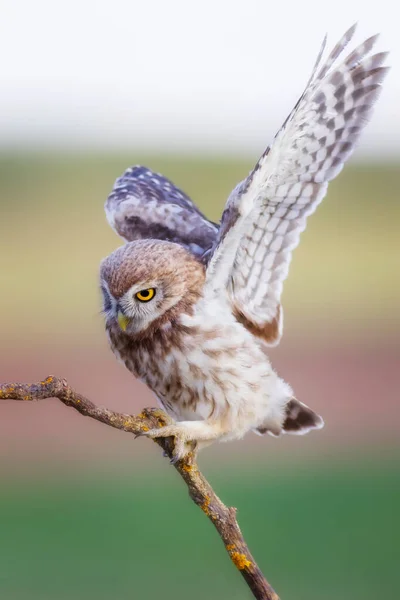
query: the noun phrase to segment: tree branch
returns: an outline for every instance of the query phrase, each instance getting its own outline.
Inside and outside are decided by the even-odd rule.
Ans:
[[[251,554],[243,537],[236,519],[236,509],[225,506],[215,493],[211,486],[199,470],[194,455],[190,454],[188,458],[177,462],[174,466],[187,485],[190,497],[202,510],[211,521],[217,530],[233,563],[244,578],[255,598],[259,600],[279,600],[278,596],[266,580]],[[116,412],[97,406],[89,400],[72,389],[68,384],[66,380],[51,376],[41,382],[34,384],[26,384],[14,383],[0,385],[0,400],[12,400],[33,401],[50,398],[57,398],[67,406],[74,408],[84,416],[88,416],[107,425],[138,435],[152,428],[161,427],[172,422],[171,418],[159,409],[144,409],[139,415],[134,416]],[[159,438],[154,440],[164,451],[171,459],[173,447],[173,438]]]

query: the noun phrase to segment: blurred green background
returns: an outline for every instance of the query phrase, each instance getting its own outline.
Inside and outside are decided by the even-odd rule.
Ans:
[[[367,163],[348,167],[330,187],[328,197],[311,219],[295,255],[284,291],[285,333],[281,347],[271,350],[271,360],[281,375],[294,387],[297,396],[325,416],[326,429],[305,437],[261,438],[250,435],[243,441],[209,448],[200,456],[200,464],[224,502],[238,507],[240,524],[252,551],[270,581],[285,600],[371,599],[394,596],[398,577],[400,520],[399,417],[399,271],[400,165]],[[189,500],[183,484],[154,445],[85,419],[50,399],[34,405],[6,402],[0,406],[0,596],[6,600],[108,598],[250,598],[249,592],[232,565],[210,523]],[[1,381],[35,381],[52,373],[67,377],[71,385],[99,403],[131,413],[155,402],[150,393],[116,362],[107,347],[101,316],[97,277],[99,261],[121,243],[106,223],[102,205],[115,179],[128,166],[140,162],[166,175],[182,187],[211,219],[218,220],[230,190],[251,168],[252,160],[145,155],[133,152],[124,154],[3,154],[0,158],[1,329],[0,374]]]

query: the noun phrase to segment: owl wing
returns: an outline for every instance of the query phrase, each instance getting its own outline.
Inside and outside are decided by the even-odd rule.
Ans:
[[[124,174],[116,180],[112,191],[105,204],[106,216],[112,228],[127,242],[148,238],[164,240],[175,242],[185,247],[199,258],[211,248],[217,238],[218,226],[207,219],[194,204],[187,195],[166,178],[142,166],[136,166],[126,170]]]
[[[247,178],[236,187],[229,198],[223,215],[217,241],[208,265],[206,283],[215,293],[223,287],[227,288],[232,301],[235,315],[250,331],[270,345],[278,344],[282,331],[282,313],[280,301],[283,283],[287,275],[292,251],[298,244],[301,231],[305,229],[307,217],[313,212],[326,194],[328,182],[338,175],[347,159],[353,151],[360,134],[369,117],[387,69],[381,66],[387,53],[369,54],[378,36],[372,37],[360,45],[340,63],[337,59],[353,36],[355,29],[354,25],[342,38],[322,65],[321,60],[324,44],[307,87],[282,127]]]

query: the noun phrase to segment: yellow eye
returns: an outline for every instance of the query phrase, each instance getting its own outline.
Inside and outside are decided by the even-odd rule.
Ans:
[[[151,300],[155,295],[156,291],[155,292],[155,288],[151,288],[143,290],[142,290],[136,293],[135,295],[138,300],[142,302],[147,302]]]

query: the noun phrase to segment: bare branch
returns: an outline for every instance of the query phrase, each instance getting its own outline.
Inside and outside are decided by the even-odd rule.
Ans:
[[[187,485],[190,497],[202,510],[216,528],[232,561],[244,578],[255,598],[259,600],[279,600],[278,596],[266,580],[251,554],[243,537],[236,519],[236,509],[225,506],[215,493],[210,485],[199,470],[193,453],[184,460],[178,461],[174,466]],[[159,409],[144,409],[139,415],[134,416],[116,412],[96,405],[70,387],[65,379],[50,376],[43,381],[35,384],[27,384],[13,383],[0,385],[0,400],[10,400],[33,401],[50,398],[57,398],[67,406],[74,408],[84,416],[88,416],[109,426],[137,435],[156,427],[161,427],[172,422],[171,418]],[[154,440],[164,451],[171,459],[173,447],[173,438],[159,438]]]

